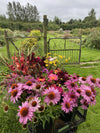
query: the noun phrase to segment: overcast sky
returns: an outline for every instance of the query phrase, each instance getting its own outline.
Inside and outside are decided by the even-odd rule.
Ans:
[[[6,14],[7,10],[7,6],[8,2],[17,1],[15,2],[20,2],[21,5],[26,5],[27,3],[27,2],[33,5],[36,5],[41,17],[41,21],[43,17],[43,15],[48,15],[49,20],[54,18],[54,16],[58,16],[61,20],[66,22],[67,21],[71,19],[71,18],[76,19],[80,19],[78,18],[82,19],[87,16],[91,9],[94,8],[96,13],[96,18],[99,19],[100,17],[100,0],[0,0],[0,14]]]

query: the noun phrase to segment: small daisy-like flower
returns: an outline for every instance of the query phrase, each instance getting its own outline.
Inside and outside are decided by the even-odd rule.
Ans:
[[[51,101],[54,105],[57,104],[57,103],[60,99],[60,92],[58,90],[53,87],[49,87],[48,89],[44,90],[43,95],[48,95],[46,96],[45,97],[44,102],[47,103],[48,106]]]
[[[11,92],[11,98],[10,98],[13,103],[16,103],[14,102],[18,101],[18,97],[19,99],[22,93],[22,90],[18,90],[17,87],[15,90],[14,88]]]
[[[34,117],[34,112],[33,114],[34,110],[33,107],[31,107],[27,101],[24,103],[23,102],[21,107],[20,105],[19,108],[18,112],[19,110],[18,115],[20,117],[19,120],[20,123],[27,124],[27,121],[30,120],[31,122],[33,115]]]
[[[85,101],[86,99],[89,103],[91,98],[92,98],[93,94],[93,92],[92,92],[90,87],[85,85],[81,85],[82,93],[81,91],[81,95],[84,97]]]
[[[23,85],[23,88],[29,90],[33,90],[36,85],[36,83],[32,83],[32,81],[28,81],[24,84],[26,85]]]
[[[37,111],[40,106],[40,99],[39,101],[38,97],[32,97],[30,101],[29,100],[29,104],[33,107],[35,113],[36,109]]]
[[[37,81],[40,82],[45,82],[45,78],[37,78]]]
[[[69,90],[76,90],[78,87],[76,83],[70,80],[69,79],[66,83],[65,81],[65,84]]]
[[[48,78],[49,78],[50,81],[54,80],[58,80],[58,76],[55,74],[51,74],[53,73],[49,74]]]
[[[96,86],[96,79],[91,76],[93,75],[91,75],[87,77],[87,83],[91,86],[97,87]]]
[[[61,108],[64,112],[68,113],[73,110],[73,108],[71,100],[68,98],[64,98],[63,101],[64,102],[60,104],[62,105]]]
[[[87,83],[87,79],[84,77],[79,77],[79,83],[86,84]]]

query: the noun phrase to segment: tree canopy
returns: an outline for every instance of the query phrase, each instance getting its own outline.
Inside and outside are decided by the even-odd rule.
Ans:
[[[11,4],[11,2],[8,3],[7,8],[7,12],[9,20],[14,21],[18,21],[31,22],[35,22],[39,21],[39,17],[40,18],[38,10],[36,6],[34,4],[34,6],[28,3],[27,4],[26,6],[21,5],[20,2],[14,2],[14,0]]]

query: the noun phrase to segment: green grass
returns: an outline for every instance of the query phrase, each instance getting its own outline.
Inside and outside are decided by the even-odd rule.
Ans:
[[[81,62],[95,61],[100,61],[100,50],[91,48],[82,48],[81,51]]]

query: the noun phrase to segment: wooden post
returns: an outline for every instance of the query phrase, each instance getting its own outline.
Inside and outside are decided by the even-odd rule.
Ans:
[[[43,18],[43,27],[44,39],[44,53],[46,56],[47,52],[47,28],[48,22],[47,15],[44,15]]]
[[[8,35],[7,37],[7,31],[5,31],[5,34],[6,46],[8,58],[11,59],[10,55],[10,51],[9,47],[8,38],[7,39]]]

